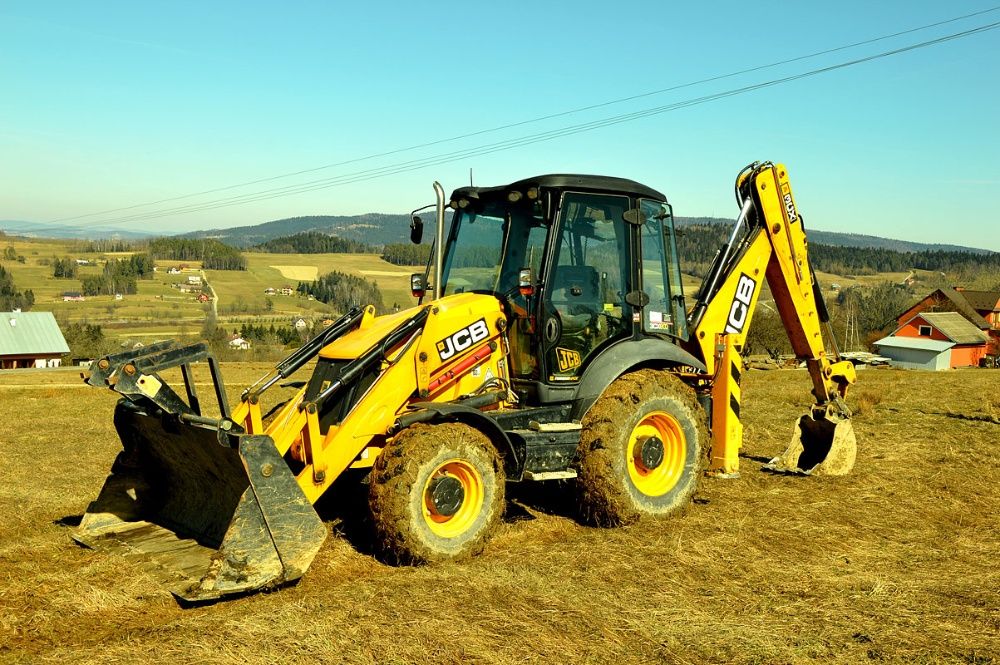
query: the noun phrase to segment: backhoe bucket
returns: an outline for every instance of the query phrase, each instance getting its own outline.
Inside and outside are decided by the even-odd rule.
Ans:
[[[850,473],[855,463],[857,449],[855,433],[849,417],[829,412],[820,412],[804,415],[798,419],[789,447],[780,455],[772,459],[764,468],[771,471],[809,475],[825,475],[838,476]]]
[[[118,547],[156,565],[149,567],[178,598],[195,603],[274,586],[300,578],[326,538],[326,529],[298,485],[270,437],[231,433],[218,427],[187,422],[173,415],[154,415],[124,399],[116,406],[114,422],[124,448],[117,458],[97,500],[90,504],[72,538],[83,545],[96,548]]]

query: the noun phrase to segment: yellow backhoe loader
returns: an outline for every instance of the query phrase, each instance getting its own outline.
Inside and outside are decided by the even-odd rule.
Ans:
[[[602,176],[546,175],[498,187],[462,187],[447,200],[438,183],[433,253],[426,271],[410,278],[417,307],[378,317],[372,306],[353,308],[247,389],[230,408],[219,368],[204,344],[180,346],[166,342],[100,359],[85,381],[121,394],[113,417],[124,448],[73,537],[91,547],[122,545],[157,562],[171,590],[183,600],[197,602],[277,586],[305,573],[328,533],[312,506],[341,476],[368,483],[370,516],[378,546],[393,560],[419,562],[465,557],[482,549],[504,510],[506,483],[574,479],[582,519],[606,527],[673,513],[688,504],[703,472],[727,478],[739,473],[741,350],[765,279],[797,355],[808,364],[815,404],[796,424],[791,446],[767,466],[778,472],[845,474],[853,467],[856,446],[844,397],[855,377],[852,365],[826,353],[821,327],[828,317],[808,261],[805,234],[784,167],[765,162],[744,168],[735,183],[740,215],[689,309],[685,303],[671,207],[662,193],[633,181]],[[262,414],[261,395],[314,360],[312,374],[285,405]],[[204,415],[190,366],[207,360],[221,417]],[[185,387],[176,391],[161,377],[164,369],[180,367]],[[424,223],[414,214],[410,239],[420,243]]]

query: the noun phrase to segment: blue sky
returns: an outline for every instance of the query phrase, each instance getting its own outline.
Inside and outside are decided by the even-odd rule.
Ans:
[[[992,2],[916,2],[779,3],[770,9],[740,3],[596,2],[418,3],[242,2],[3,2],[0,8],[0,219],[45,222],[154,201],[345,161],[714,77],[993,8]],[[808,227],[1000,249],[1000,29],[780,85],[587,132],[384,177],[234,206],[141,219],[134,216],[416,160],[761,83],[1000,21],[1000,10],[869,45],[470,138],[236,189],[66,222],[168,232],[248,224],[297,215],[406,211],[432,201],[431,182],[437,178],[448,189],[467,183],[471,167],[477,184],[498,184],[546,172],[600,173],[633,178],[666,193],[679,216],[735,216],[731,182],[741,167],[755,159],[785,162]]]

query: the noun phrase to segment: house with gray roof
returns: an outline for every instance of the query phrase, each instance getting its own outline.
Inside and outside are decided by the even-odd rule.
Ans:
[[[988,333],[987,354],[991,356],[1000,356],[1000,291],[985,291],[971,290],[958,286],[937,289],[929,294],[897,316],[897,324],[902,326],[915,315],[924,312],[942,312],[949,311],[959,313],[980,330]]]
[[[907,368],[937,370],[961,367],[977,367],[987,353],[988,334],[959,312],[949,311],[928,312],[924,311],[911,317],[887,337],[873,343],[880,354],[890,358],[892,365]]]
[[[0,369],[58,367],[61,363],[61,357],[69,352],[69,348],[55,319],[51,312],[14,312],[0,312]]]

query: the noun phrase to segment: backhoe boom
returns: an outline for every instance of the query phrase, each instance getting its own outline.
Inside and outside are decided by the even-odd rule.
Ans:
[[[821,328],[830,321],[808,258],[808,245],[801,215],[796,207],[786,170],[782,164],[754,163],[741,172],[735,185],[742,209],[728,244],[719,252],[691,314],[693,351],[703,359],[708,373],[713,376],[713,450],[710,470],[722,476],[738,472],[738,450],[742,442],[742,427],[739,420],[738,386],[742,365],[735,369],[758,304],[763,280],[767,281],[773,301],[797,359],[805,362],[813,384],[814,405],[810,414],[801,419],[791,449],[771,462],[774,470],[796,470],[804,472],[848,473],[854,460],[854,439],[848,419],[850,414],[842,399],[856,378],[852,363],[828,356]],[[843,454],[834,446],[841,443],[851,449]],[[832,463],[844,457],[837,469]]]

